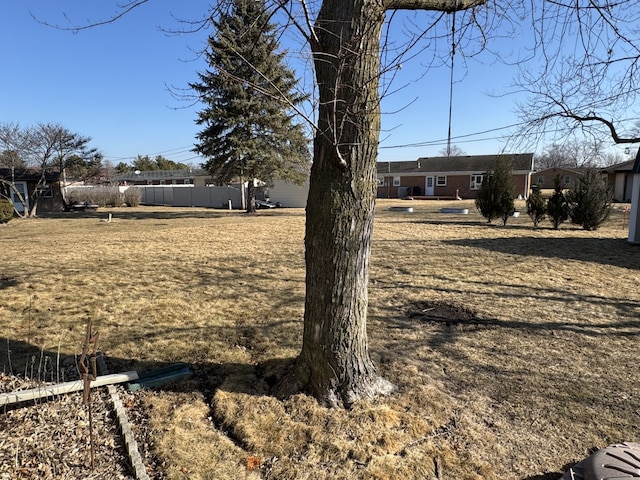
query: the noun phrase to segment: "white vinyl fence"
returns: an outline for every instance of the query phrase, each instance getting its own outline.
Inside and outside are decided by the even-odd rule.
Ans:
[[[167,205],[179,207],[194,207],[227,208],[238,209],[242,209],[241,198],[241,193],[238,188],[225,186],[199,187],[187,186],[170,186],[135,186],[142,191],[141,205]]]

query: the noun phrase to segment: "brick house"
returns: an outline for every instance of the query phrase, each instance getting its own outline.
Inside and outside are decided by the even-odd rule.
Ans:
[[[500,158],[505,158],[511,160],[515,187],[515,195],[526,198],[529,193],[534,162],[532,153],[519,154],[477,155],[446,157],[422,157],[415,161],[377,162],[378,187],[377,194],[379,198],[403,198],[409,196],[415,197],[448,199],[452,198],[471,199],[475,197],[485,175],[493,170],[496,160]]]
[[[630,202],[632,192],[633,170],[635,160],[630,160],[599,169],[603,178],[611,188],[614,202]],[[554,184],[555,178],[559,177],[563,189],[566,190],[576,187],[578,183],[578,179],[585,174],[588,168],[577,168],[551,167],[546,169],[534,172],[531,179],[532,186],[539,188],[543,195],[551,195],[554,188]]]

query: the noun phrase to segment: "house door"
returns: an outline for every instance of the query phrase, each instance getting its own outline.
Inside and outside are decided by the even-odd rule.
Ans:
[[[434,181],[435,177],[431,176],[427,176],[425,182],[425,196],[433,196],[434,194]]]
[[[29,207],[28,203],[27,183],[25,182],[15,182],[13,185],[20,194],[24,200],[26,204],[27,211]],[[25,205],[22,204],[19,197],[15,192],[14,189],[11,189],[11,199],[17,211],[24,214]]]

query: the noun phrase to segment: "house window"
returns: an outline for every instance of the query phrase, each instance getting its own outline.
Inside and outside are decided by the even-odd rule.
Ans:
[[[436,186],[446,186],[447,182],[447,177],[445,176],[437,176],[436,179]]]
[[[165,180],[160,180],[159,184],[161,185],[165,185],[166,184]]]
[[[394,176],[393,179],[393,186],[400,186],[401,182],[401,177],[399,176]]]
[[[472,190],[476,190],[480,188],[484,177],[484,175],[480,174],[473,174],[475,175],[471,175],[470,189]]]
[[[51,198],[53,197],[53,190],[51,185],[45,184],[37,186],[36,191],[36,195],[40,197]]]
[[[191,184],[191,180],[189,179],[184,179],[183,183],[186,185],[190,185]]]
[[[563,181],[564,185],[570,185],[571,183],[571,176],[567,175],[563,177]]]
[[[544,179],[546,179],[542,176],[540,176],[539,178],[538,176],[537,183],[539,185],[544,185]]]

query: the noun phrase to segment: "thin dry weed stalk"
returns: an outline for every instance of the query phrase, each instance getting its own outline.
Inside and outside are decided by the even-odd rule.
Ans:
[[[18,372],[37,349],[52,358],[54,348],[69,357],[81,343],[84,320],[89,314],[100,329],[102,346],[112,371],[134,368],[144,371],[182,360],[196,366],[196,380],[157,392],[139,393],[153,432],[153,445],[169,478],[404,478],[521,479],[555,473],[609,443],[640,438],[640,388],[635,380],[637,331],[640,326],[640,258],[637,248],[626,243],[622,212],[594,233],[565,224],[556,232],[548,224],[534,230],[527,216],[511,219],[506,227],[489,225],[466,203],[411,202],[414,213],[388,211],[407,202],[378,201],[370,272],[369,343],[380,372],[400,388],[395,396],[375,402],[356,404],[351,412],[323,409],[303,394],[280,400],[269,395],[270,386],[298,351],[301,339],[304,292],[304,210],[281,209],[252,216],[214,210],[143,208],[113,210],[113,221],[107,224],[96,217],[70,214],[56,218],[12,222],[0,232],[6,253],[0,277],[15,279],[1,284],[0,324],[8,326],[0,348],[11,345],[11,361]],[[469,207],[469,216],[437,213],[444,206]],[[449,306],[438,315],[415,315],[436,305]]]
[[[83,381],[83,403],[86,407],[89,421],[89,445],[91,470],[95,470],[95,451],[91,391],[90,383],[96,379],[98,374],[97,370],[96,359],[97,349],[99,334],[93,331],[91,317],[86,321],[86,332],[82,350],[82,354],[79,361],[82,381]]]

